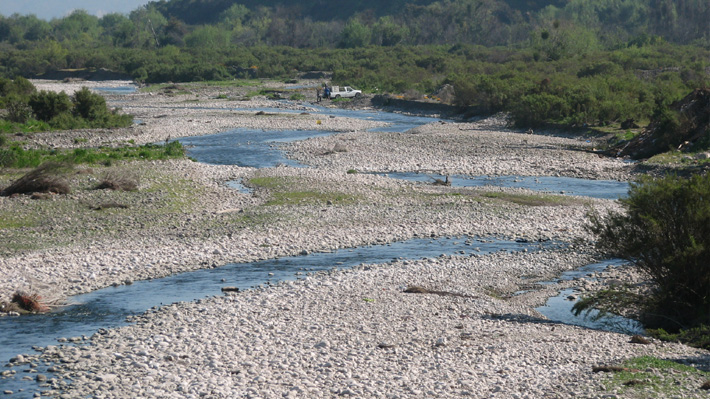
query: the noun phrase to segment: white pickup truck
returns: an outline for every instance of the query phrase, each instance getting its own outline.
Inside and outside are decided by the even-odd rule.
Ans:
[[[360,97],[363,91],[359,90],[356,90],[348,86],[343,87],[335,86],[331,86],[329,97],[332,99],[343,98],[347,98]]]

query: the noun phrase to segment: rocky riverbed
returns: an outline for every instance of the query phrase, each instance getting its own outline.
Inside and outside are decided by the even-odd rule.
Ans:
[[[207,165],[186,160],[115,165],[141,175],[140,190],[130,193],[98,192],[86,189],[101,171],[91,171],[74,177],[75,193],[46,201],[0,197],[0,207],[6,214],[43,216],[43,221],[2,230],[10,244],[0,259],[0,299],[20,289],[59,299],[102,287],[223,264],[422,237],[450,236],[492,236],[530,240],[554,240],[570,244],[569,249],[507,254],[454,256],[356,267],[351,270],[312,274],[301,280],[194,302],[168,305],[135,318],[133,325],[97,333],[82,346],[48,346],[36,354],[15,358],[13,364],[56,363],[42,388],[50,396],[112,398],[156,397],[271,398],[356,397],[360,398],[463,397],[497,398],[652,397],[651,387],[629,390],[591,368],[646,355],[707,366],[709,353],[673,343],[632,344],[629,336],[549,322],[534,310],[561,287],[552,285],[528,294],[511,295],[533,281],[545,280],[595,260],[583,222],[588,211],[618,209],[615,201],[541,194],[519,189],[447,187],[413,183],[349,171],[417,171],[443,174],[548,175],[627,180],[634,175],[633,165],[593,154],[593,140],[510,131],[500,118],[463,122],[436,122],[405,133],[367,132],[381,123],[352,118],[325,118],[306,102],[275,102],[258,96],[245,101],[248,89],[193,88],[185,85],[178,93],[160,91],[108,97],[109,103],[135,115],[138,122],[130,129],[35,134],[27,140],[28,146],[61,147],[147,143],[238,128],[334,130],[342,133],[286,145],[290,155],[312,167],[304,168],[278,167],[262,169]],[[703,397],[701,376],[682,377],[673,393],[680,397]],[[253,196],[227,188],[224,182],[238,179],[255,188]],[[120,201],[130,207],[98,213],[91,205]],[[38,81],[38,89],[70,89],[64,85]],[[281,107],[289,113],[245,111]],[[405,293],[412,286],[426,288],[422,293]]]

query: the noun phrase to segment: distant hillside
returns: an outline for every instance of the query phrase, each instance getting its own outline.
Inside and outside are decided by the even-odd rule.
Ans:
[[[425,6],[438,2],[434,0],[390,0],[386,1],[376,0],[306,0],[296,1],[274,0],[163,0],[151,3],[165,16],[177,18],[189,24],[206,24],[216,22],[220,14],[235,4],[241,4],[252,10],[256,10],[262,7],[288,9],[290,15],[295,18],[306,17],[314,21],[347,20],[356,14],[367,13],[376,17],[399,14],[408,6]],[[547,1],[543,0],[489,0],[483,1],[461,0],[454,0],[447,3],[466,3],[478,6],[483,3],[487,3],[488,8],[492,4],[498,8],[506,6],[513,10],[522,12],[537,11],[549,5],[564,7],[570,0]]]

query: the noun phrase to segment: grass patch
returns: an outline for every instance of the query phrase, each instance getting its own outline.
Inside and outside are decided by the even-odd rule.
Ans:
[[[72,164],[82,164],[109,165],[114,161],[124,161],[140,159],[145,160],[162,160],[184,157],[185,151],[180,142],[175,141],[164,145],[149,144],[133,147],[111,148],[79,148],[71,150],[24,149],[18,145],[14,145],[8,148],[0,148],[0,167],[15,168],[34,168],[44,163],[49,162]]]
[[[269,93],[265,90],[267,89],[259,89],[261,90],[252,91],[247,93],[246,96],[247,98],[251,98],[257,96],[267,96]]]
[[[626,397],[636,398],[659,397],[671,397],[689,389],[699,389],[703,382],[710,377],[710,373],[670,360],[661,359],[649,356],[643,356],[625,361],[622,366],[623,370],[613,373],[610,380],[603,385],[608,390],[613,390]]]
[[[0,132],[5,133],[25,133],[42,132],[52,130],[48,123],[35,120],[30,120],[23,124],[11,122],[5,119],[0,119]]]
[[[30,215],[19,214],[15,212],[7,210],[2,210],[0,213],[0,230],[5,229],[18,229],[30,227],[34,227],[37,225],[37,221],[33,219]]]
[[[139,184],[139,176],[129,171],[124,170],[122,171],[111,171],[106,173],[95,189],[104,189],[128,191],[137,191]]]
[[[304,95],[300,93],[296,93],[294,94],[293,94],[288,98],[292,101],[302,101],[306,99],[305,95]]]
[[[481,197],[500,200],[526,206],[564,206],[580,204],[580,200],[562,196],[538,194],[521,194],[497,192],[480,193]]]
[[[300,179],[295,178],[273,177],[257,177],[249,180],[248,184],[254,187],[265,189],[269,194],[269,198],[265,205],[286,205],[309,204],[343,204],[355,202],[356,198],[352,195],[335,191],[310,189],[312,190],[302,190],[301,187],[308,186]]]
[[[11,256],[28,250],[47,249],[83,244],[87,242],[139,237],[163,229],[182,235],[210,235],[212,230],[205,230],[199,224],[203,222],[201,216],[186,218],[186,215],[200,214],[201,208],[199,199],[207,194],[200,184],[173,174],[142,167],[140,162],[117,169],[116,173],[122,176],[126,170],[140,176],[140,191],[96,190],[97,181],[95,175],[73,173],[67,177],[76,196],[53,196],[51,201],[34,201],[26,197],[12,198],[3,198],[0,213],[0,233],[4,243],[0,248],[0,256]],[[96,172],[100,175],[111,175],[112,169],[102,169]],[[2,175],[2,182],[9,180],[10,175]],[[216,224],[213,229],[223,228]]]
[[[273,177],[257,177],[249,180],[250,184],[256,187],[268,189],[277,189],[285,185],[287,181],[283,178]]]
[[[667,152],[655,155],[644,162],[648,164],[656,165],[687,164],[685,165],[694,164],[692,165],[701,164],[710,164],[710,159],[698,159],[694,156],[698,153],[689,153],[673,150]],[[706,152],[704,149],[699,152]]]
[[[647,332],[652,336],[665,341],[677,342],[681,342],[690,346],[696,347],[708,350],[710,350],[710,326],[702,325],[701,326],[689,329],[683,330],[677,333],[669,333],[662,329],[649,329]]]

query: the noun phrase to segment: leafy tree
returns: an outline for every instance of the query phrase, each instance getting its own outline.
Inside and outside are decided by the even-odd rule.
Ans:
[[[591,215],[590,231],[598,237],[597,244],[599,248],[613,255],[630,261],[649,276],[655,286],[639,301],[634,301],[635,306],[641,306],[643,322],[649,327],[659,327],[674,331],[710,323],[710,270],[707,263],[710,258],[710,173],[686,178],[674,176],[656,179],[646,177],[631,187],[628,198],[621,200],[625,213],[610,213],[603,217],[597,214]],[[587,302],[586,306],[609,306],[602,296]]]
[[[340,36],[340,47],[345,48],[353,48],[366,46],[370,43],[371,35],[371,29],[354,19],[346,24]]]
[[[409,35],[409,29],[405,26],[396,23],[393,17],[389,16],[381,17],[373,27],[373,43],[378,45],[387,46],[394,46],[402,43]]]
[[[229,46],[231,37],[229,31],[226,31],[214,26],[206,25],[195,30],[185,37],[185,42],[188,47],[197,48],[209,48],[220,49]]]
[[[135,31],[135,27],[130,19],[124,15],[119,13],[111,13],[105,15],[100,19],[99,24],[102,28],[102,32],[100,36],[104,42],[108,43],[113,46],[122,47],[131,46],[133,33]]]
[[[219,21],[225,26],[230,29],[234,29],[242,27],[246,20],[250,12],[248,8],[242,4],[233,4],[233,5],[221,13],[219,17]]]
[[[74,41],[91,42],[98,38],[99,28],[99,22],[98,18],[89,14],[84,10],[76,10],[70,15],[64,18],[55,21],[54,34],[57,40],[62,41]]]
[[[189,29],[183,22],[173,17],[169,20],[167,24],[164,28],[161,37],[160,41],[163,46],[170,45],[182,46],[185,43],[184,38],[188,33]]]
[[[159,37],[162,32],[164,27],[168,24],[168,19],[155,8],[155,3],[150,3],[146,6],[140,7],[130,13],[129,18],[133,24],[134,28],[132,39],[132,46],[142,48],[151,48],[160,47]]]

